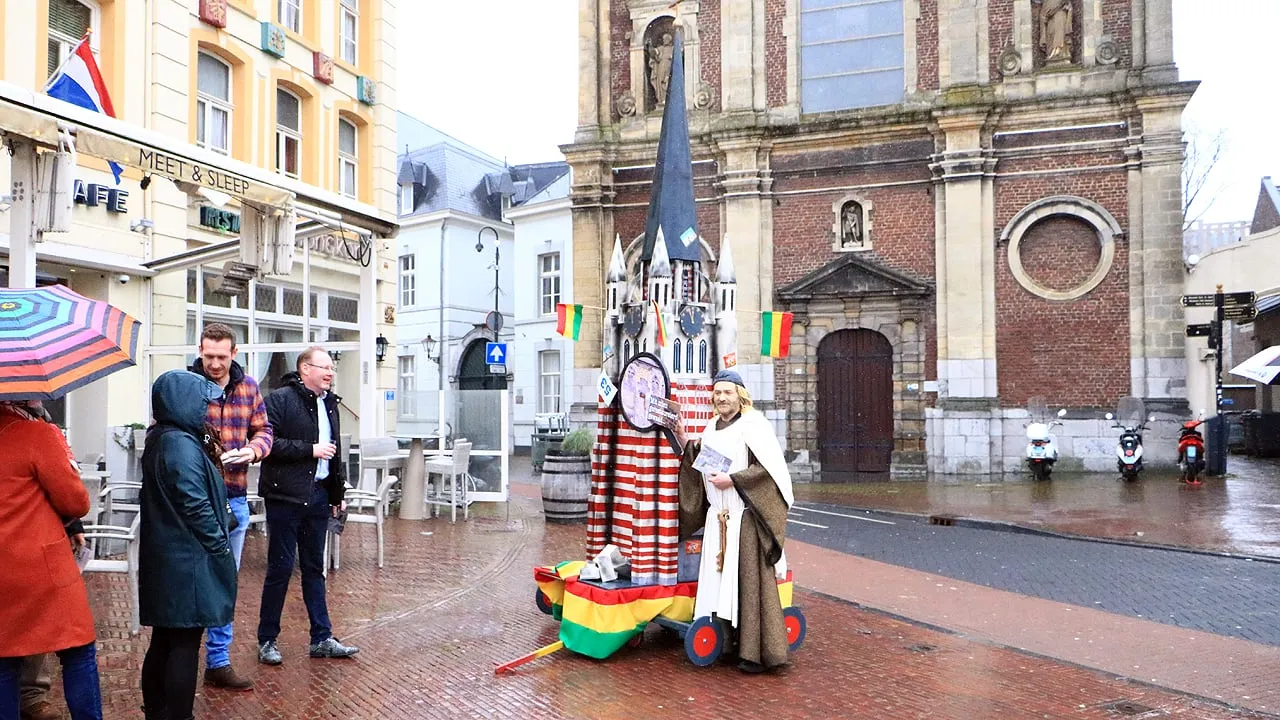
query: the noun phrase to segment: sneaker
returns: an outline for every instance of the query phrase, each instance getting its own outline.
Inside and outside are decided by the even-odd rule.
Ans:
[[[259,662],[263,664],[274,665],[282,665],[283,659],[275,640],[259,643]]]
[[[238,675],[230,665],[205,670],[203,683],[207,686],[219,687],[234,690],[252,690],[253,682],[249,679]]]
[[[310,646],[310,657],[315,658],[347,658],[355,655],[359,651],[357,647],[343,645],[340,641],[333,637],[329,637],[321,642]]]
[[[49,702],[44,700],[40,700],[22,709],[20,717],[24,720],[61,720],[63,717],[63,713]]]

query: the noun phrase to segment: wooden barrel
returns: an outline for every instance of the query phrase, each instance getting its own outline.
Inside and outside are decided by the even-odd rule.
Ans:
[[[587,515],[587,503],[590,492],[591,474],[591,461],[588,455],[561,455],[559,450],[548,449],[541,474],[542,495],[546,520],[554,522],[585,522]]]

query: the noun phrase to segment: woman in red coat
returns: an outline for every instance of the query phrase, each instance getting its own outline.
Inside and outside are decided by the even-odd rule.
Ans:
[[[94,623],[85,589],[60,517],[77,518],[89,513],[89,497],[77,471],[68,460],[65,442],[57,427],[34,418],[22,404],[0,403],[0,597],[6,600],[0,604],[0,718],[16,718],[19,713],[19,676],[22,657],[56,651],[62,664],[64,692],[73,720],[101,720],[102,714],[96,657]]]

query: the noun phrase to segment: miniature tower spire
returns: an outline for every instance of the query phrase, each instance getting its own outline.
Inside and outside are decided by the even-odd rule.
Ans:
[[[721,254],[716,270],[714,290],[716,346],[716,357],[712,358],[713,372],[730,367],[737,364],[737,335],[738,331],[736,311],[736,272],[733,264],[730,238],[724,237],[721,243]]]
[[[619,303],[623,301],[622,290],[626,283],[626,271],[620,238],[617,234],[606,280],[607,284],[607,311],[616,313],[620,307]]]
[[[657,240],[649,267],[650,290],[649,298],[658,302],[659,306],[665,310],[671,301],[672,271],[665,240],[662,235],[662,231],[659,227]]]

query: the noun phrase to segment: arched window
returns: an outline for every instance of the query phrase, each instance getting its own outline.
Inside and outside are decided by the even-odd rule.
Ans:
[[[294,94],[282,88],[278,88],[276,102],[276,170],[296,179],[300,174],[300,157],[302,101]]]
[[[694,370],[694,344],[691,339],[686,346],[686,359],[685,366],[688,372],[692,373]]]
[[[210,53],[200,52],[197,59],[196,144],[226,155],[230,150],[231,114],[232,110],[231,95],[232,69],[227,63]]]
[[[623,357],[622,355],[623,363],[630,359],[631,355],[631,341],[628,339],[624,340],[623,351]]]
[[[339,118],[338,123],[338,148],[339,192],[343,195],[353,198],[357,197],[357,170],[358,166],[357,143],[357,129],[355,124],[345,119]]]
[[[681,340],[677,338],[674,341],[673,364],[673,372],[677,373],[681,372],[681,353],[682,345]]]
[[[706,340],[702,340],[699,345],[699,372],[704,374],[707,372],[708,364],[708,346]]]
[[[904,0],[880,0],[874,3],[840,4],[817,0],[800,0],[799,60],[801,105],[803,113],[811,113],[901,103],[905,85]]]

